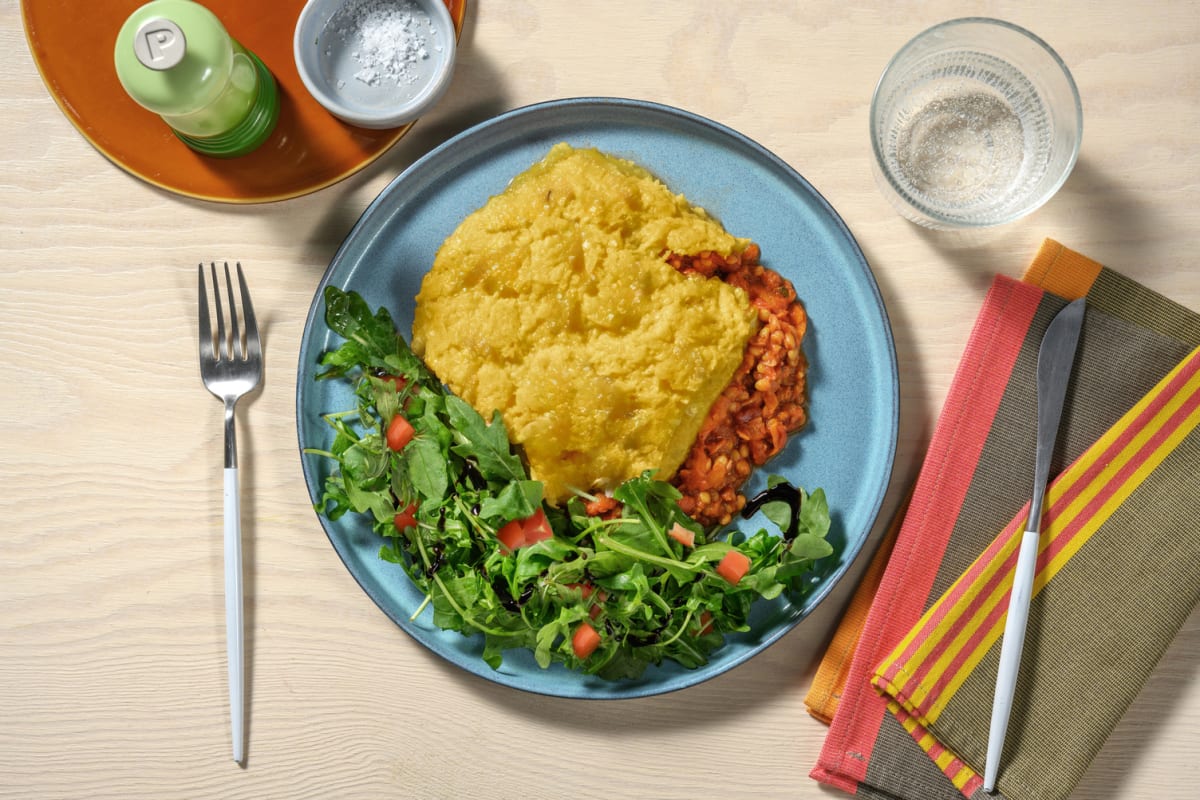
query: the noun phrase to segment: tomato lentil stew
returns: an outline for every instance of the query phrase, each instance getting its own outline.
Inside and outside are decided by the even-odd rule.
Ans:
[[[807,361],[800,346],[807,328],[807,316],[790,281],[759,263],[760,249],[752,243],[741,253],[724,257],[710,250],[692,255],[668,254],[667,262],[682,273],[716,277],[745,291],[758,314],[760,327],[747,343],[743,359],[729,384],[711,407],[684,462],[671,481],[684,495],[679,504],[684,512],[705,526],[729,524],[733,516],[744,508],[747,500],[739,491],[755,467],[761,466],[785,447],[788,435],[800,429],[807,422],[806,395]]]

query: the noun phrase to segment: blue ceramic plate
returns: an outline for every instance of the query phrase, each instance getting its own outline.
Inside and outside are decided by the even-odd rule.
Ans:
[[[538,693],[576,698],[625,698],[663,693],[699,683],[746,661],[792,629],[827,595],[858,554],[873,525],[890,478],[898,425],[898,379],[891,331],[875,281],[857,243],[831,206],[792,168],[753,141],[711,121],[677,109],[639,101],[585,98],[556,101],[515,110],[472,128],[434,150],[392,181],[366,210],[326,270],[310,309],[300,350],[297,386],[297,421],[300,448],[328,448],[333,434],[320,415],[354,406],[349,386],[312,380],[321,354],[341,342],[324,324],[322,293],[327,284],[359,292],[372,307],[388,306],[402,331],[411,331],[415,294],[441,243],[463,219],[561,141],[631,159],[719,219],[727,230],[760,244],[763,262],[791,280],[807,310],[811,327],[803,345],[811,364],[809,375],[811,423],[750,483],[749,493],[763,488],[768,470],[807,488],[824,487],[831,507],[836,554],[828,558],[821,581],[800,605],[782,599],[756,604],[749,632],[732,636],[706,666],[691,671],[672,664],[651,668],[638,680],[612,683],[554,666],[542,671],[527,651],[509,651],[498,671],[481,661],[482,639],[434,628],[429,610],[410,620],[423,598],[400,569],[379,559],[380,541],[364,522],[349,515],[335,522],[320,519],[335,549],[364,590],[397,625],[454,665],[498,683]],[[332,462],[319,456],[301,455],[311,497],[316,503]],[[766,524],[761,517],[741,523],[750,533]]]

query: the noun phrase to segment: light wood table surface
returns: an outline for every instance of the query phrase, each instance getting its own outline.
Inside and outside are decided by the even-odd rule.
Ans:
[[[624,96],[675,105],[712,118],[760,142],[804,174],[844,217],[873,267],[893,324],[901,372],[902,418],[890,507],[913,476],[992,274],[1018,275],[1048,235],[1200,311],[1200,10],[1194,2],[902,3],[654,0],[471,0],[455,79],[443,103],[377,163],[346,181],[297,200],[243,207],[183,199],[134,179],[98,154],[60,112],[34,69],[16,0],[0,4],[0,353],[6,368],[0,408],[0,798],[525,798],[529,797],[778,798],[839,797],[808,778],[826,731],[801,704],[817,662],[867,556],[811,618],[751,662],[690,690],[636,701],[574,701],[521,693],[463,673],[421,648],[373,605],[336,556],[309,504],[297,453],[294,405],[297,354],[305,315],[323,270],[365,206],[397,173],[443,140],[499,112],[537,101],[572,96]],[[967,233],[929,233],[896,216],[872,183],[867,125],[870,92],[887,59],[911,36],[940,20],[972,14],[1003,17],[1042,35],[1068,63],[1083,95],[1085,130],[1081,160],[1061,192],[1035,215],[1001,228]],[[240,259],[247,271],[266,341],[266,385],[239,409],[250,664],[248,764],[230,760],[224,636],[220,406],[200,384],[196,353],[196,263]],[[1076,792],[1078,800],[1188,797],[1200,748],[1200,618],[1195,614]]]

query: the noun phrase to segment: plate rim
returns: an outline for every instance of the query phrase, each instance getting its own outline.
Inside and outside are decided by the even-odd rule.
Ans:
[[[338,247],[317,284],[305,322],[298,354],[296,390],[297,438],[306,487],[312,500],[315,476],[301,436],[305,380],[305,356],[321,312],[324,291],[357,236],[383,207],[397,187],[461,144],[485,135],[487,130],[535,115],[560,112],[564,109],[615,108],[688,122],[747,149],[810,194],[850,247],[870,291],[871,307],[878,312],[888,383],[887,401],[891,412],[886,421],[887,450],[874,496],[861,501],[870,520],[854,554],[843,562],[805,602],[807,610],[793,616],[759,638],[755,647],[728,660],[719,670],[700,668],[689,670],[665,686],[630,682],[625,689],[596,695],[586,691],[566,691],[510,680],[502,671],[492,669],[482,662],[467,665],[435,648],[389,612],[379,597],[351,567],[329,528],[329,520],[314,510],[321,526],[344,567],[385,616],[426,649],[454,667],[503,686],[535,694],[573,699],[627,699],[665,694],[694,686],[727,672],[759,654],[795,628],[822,603],[861,556],[876,525],[894,474],[900,415],[899,375],[894,333],[878,282],[860,245],[840,215],[816,188],[788,163],[751,138],[723,124],[685,109],[651,101],[605,96],[580,96],[538,102],[508,110],[462,131],[425,154],[387,183],[365,208]]]

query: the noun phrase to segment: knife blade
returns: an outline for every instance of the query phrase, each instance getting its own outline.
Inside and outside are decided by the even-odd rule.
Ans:
[[[1084,316],[1085,298],[1080,298],[1070,303],[1057,314],[1048,326],[1040,345],[1037,370],[1037,432],[1033,489],[1025,531],[1020,544],[1003,636],[989,731],[983,790],[990,793],[994,791],[1018,677],[1040,540],[1043,501],[1066,392],[1069,382]]]

